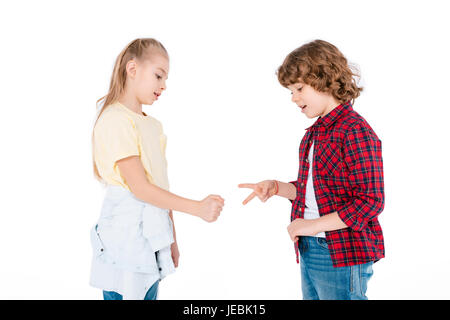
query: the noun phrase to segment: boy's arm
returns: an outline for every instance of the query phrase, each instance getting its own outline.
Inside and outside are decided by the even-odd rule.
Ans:
[[[349,169],[349,180],[354,196],[344,206],[337,210],[337,214],[344,223],[353,230],[360,231],[367,227],[368,222],[378,216],[382,211],[384,207],[384,191],[383,170],[381,142],[371,130],[370,128],[357,124],[346,137],[344,143],[344,162]]]
[[[291,237],[292,241],[297,241],[299,236],[314,236],[321,232],[338,230],[348,228],[348,227],[340,218],[337,212],[333,212],[333,213],[322,216],[316,219],[303,219],[299,218],[292,221],[288,227],[288,231]]]
[[[339,216],[338,212],[332,212],[334,213],[324,215],[317,219],[316,220],[316,230],[314,233],[314,235],[321,232],[338,230],[348,228],[348,226],[343,222]]]
[[[289,183],[294,185],[295,187],[296,188],[297,188],[298,182],[297,180],[293,181],[290,181]]]
[[[238,185],[239,188],[249,188],[254,191],[243,201],[244,206],[255,197],[258,196],[261,201],[264,202],[269,198],[276,195],[286,198],[292,201],[296,199],[296,187],[290,183],[286,183],[275,180],[265,180],[258,183],[243,183]]]
[[[288,199],[292,202],[294,200],[295,200],[297,193],[296,181],[295,180],[295,184],[292,182],[285,183],[283,182],[277,181],[278,185],[278,191],[277,195]]]

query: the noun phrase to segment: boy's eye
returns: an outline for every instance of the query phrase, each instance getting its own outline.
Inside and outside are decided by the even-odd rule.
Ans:
[[[300,91],[301,91],[303,87],[300,87],[295,90]],[[293,91],[291,91],[291,95],[293,95]]]
[[[157,74],[155,74],[158,80],[162,78],[163,77]]]

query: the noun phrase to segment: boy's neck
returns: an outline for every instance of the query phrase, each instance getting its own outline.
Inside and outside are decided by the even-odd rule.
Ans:
[[[332,97],[327,104],[328,105],[323,113],[320,117],[324,117],[334,109],[340,105],[342,104],[333,97]]]

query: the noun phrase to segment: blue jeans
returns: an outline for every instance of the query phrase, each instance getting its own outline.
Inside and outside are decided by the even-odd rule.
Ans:
[[[333,267],[327,243],[325,238],[315,237],[307,237],[301,236],[299,245],[302,290],[303,300],[367,300],[366,294],[367,284],[373,273],[372,267],[373,261],[363,264],[344,267]]]
[[[158,279],[147,292],[145,297],[144,300],[156,300],[157,297],[158,287],[160,281]],[[122,295],[116,292],[112,291],[103,291],[103,294],[104,300],[123,300],[123,299]]]

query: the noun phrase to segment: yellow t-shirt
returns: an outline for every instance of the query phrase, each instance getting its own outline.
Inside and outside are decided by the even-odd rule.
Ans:
[[[152,183],[168,191],[169,189],[167,170],[167,163],[165,155],[166,143],[167,139],[163,132],[162,125],[157,119],[147,115],[141,115],[129,109],[117,101],[104,109],[98,120],[94,129],[94,159],[99,173],[102,178],[107,184],[123,186],[128,190],[131,190],[120,174],[116,161],[131,156],[139,156],[145,170],[148,180]]]

